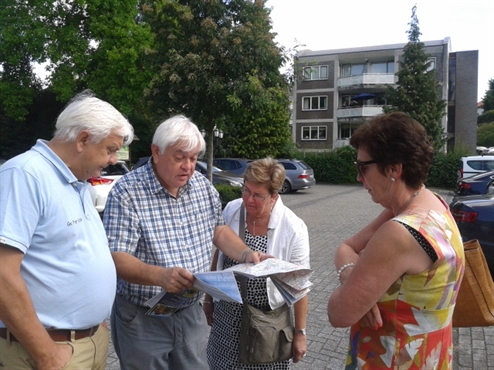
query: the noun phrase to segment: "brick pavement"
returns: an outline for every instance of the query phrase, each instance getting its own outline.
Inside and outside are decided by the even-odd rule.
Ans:
[[[293,365],[293,370],[338,370],[344,368],[348,337],[348,329],[333,328],[328,322],[326,308],[328,298],[338,284],[333,263],[334,249],[344,239],[360,229],[360,227],[380,212],[381,207],[372,202],[367,192],[363,190],[361,185],[341,185],[319,184],[313,188],[282,196],[284,203],[306,222],[309,230],[311,249],[311,265],[314,270],[312,281],[314,285],[309,295],[310,302],[307,327],[308,337],[308,354],[300,363]],[[453,370],[479,370],[494,369],[494,327],[487,328],[464,328],[454,329],[454,361]],[[107,370],[120,370],[117,358],[111,346],[107,362]],[[452,196],[450,192],[436,190],[449,202]]]

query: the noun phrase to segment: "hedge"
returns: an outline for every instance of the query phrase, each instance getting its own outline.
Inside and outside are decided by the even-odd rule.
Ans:
[[[337,184],[352,184],[357,183],[357,172],[354,163],[356,160],[357,152],[352,146],[346,146],[329,152],[319,153],[299,153],[298,157],[304,161],[313,168],[315,176],[317,182]],[[430,169],[426,185],[430,187],[436,187],[449,190],[453,190],[457,180],[460,158],[466,154],[453,152],[448,154],[440,153],[436,154]]]

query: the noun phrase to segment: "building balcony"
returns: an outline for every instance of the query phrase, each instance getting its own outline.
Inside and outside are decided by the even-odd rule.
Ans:
[[[397,82],[397,78],[395,74],[385,73],[377,73],[379,74],[371,73],[366,73],[359,75],[339,78],[338,83],[338,89],[346,89],[356,87],[372,86],[376,87],[388,85],[393,85]]]
[[[362,119],[368,117],[372,117],[383,113],[383,106],[367,106],[360,106],[344,108],[337,109],[336,116],[338,120],[343,120]]]
[[[337,139],[334,144],[334,148],[340,148],[345,146],[349,146],[350,144],[350,138],[343,138],[341,139]]]

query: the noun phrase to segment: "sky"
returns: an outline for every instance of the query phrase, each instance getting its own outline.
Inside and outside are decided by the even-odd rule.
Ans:
[[[477,101],[481,101],[487,91],[489,79],[494,79],[494,1],[490,0],[449,1],[445,0],[277,0],[267,0],[266,6],[271,8],[272,30],[279,35],[274,40],[286,48],[291,49],[298,44],[306,45],[297,49],[325,50],[402,43],[407,43],[409,26],[413,6],[417,5],[416,13],[419,23],[421,41],[444,40],[446,36],[450,38],[451,52],[479,50],[479,73]]]

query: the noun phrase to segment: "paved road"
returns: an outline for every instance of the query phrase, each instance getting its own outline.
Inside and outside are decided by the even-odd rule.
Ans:
[[[348,337],[348,329],[333,328],[327,320],[326,307],[329,296],[338,284],[333,263],[334,249],[341,241],[360,229],[363,225],[380,212],[381,207],[372,202],[367,192],[363,190],[361,185],[339,185],[319,184],[312,188],[295,193],[282,195],[283,202],[306,222],[309,230],[311,249],[311,266],[314,270],[312,281],[314,285],[309,295],[310,301],[307,330],[308,334],[308,352],[303,361],[293,366],[294,370],[338,370],[344,368]],[[463,328],[454,330],[454,363],[453,370],[479,370],[494,369],[494,327],[487,328]],[[119,370],[118,360],[111,346],[107,364],[107,370]],[[451,200],[452,193],[437,190],[447,201]]]

